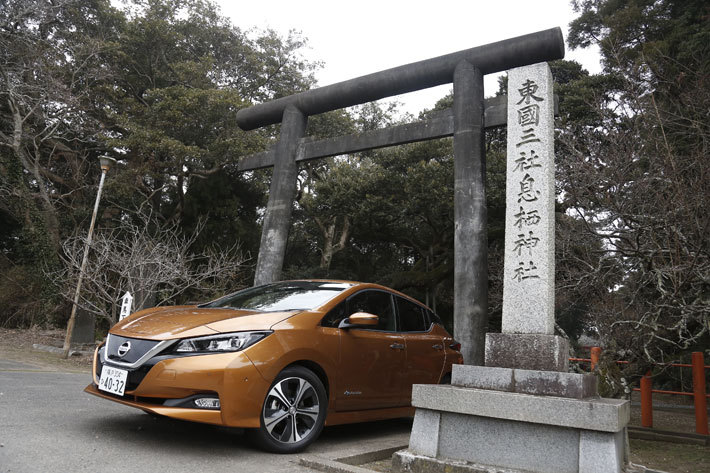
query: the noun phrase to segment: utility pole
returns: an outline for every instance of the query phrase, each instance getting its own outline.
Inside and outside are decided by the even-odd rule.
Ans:
[[[102,156],[99,158],[102,172],[99,184],[98,190],[84,252],[73,302],[71,314],[67,324],[67,329],[63,349],[63,357],[68,358],[76,317],[76,313],[79,301],[81,287],[88,258],[89,251],[92,241],[93,233],[102,191],[106,175],[116,160],[107,156]]]

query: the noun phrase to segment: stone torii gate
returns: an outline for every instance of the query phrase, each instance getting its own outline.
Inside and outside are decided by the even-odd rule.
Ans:
[[[276,281],[281,275],[296,189],[298,162],[431,139],[454,136],[455,209],[454,272],[454,336],[461,342],[465,364],[484,364],[484,336],[487,324],[487,217],[485,187],[484,129],[505,125],[507,114],[506,96],[484,101],[483,75],[564,57],[564,43],[561,28],[554,28],[401,66],[282,98],[240,110],[237,114],[237,122],[242,129],[249,130],[281,122],[281,136],[273,149],[246,157],[238,165],[242,171],[274,166],[264,222],[254,284],[258,285]],[[315,141],[304,136],[309,116],[448,83],[453,83],[454,95],[453,108],[424,121],[357,134]]]

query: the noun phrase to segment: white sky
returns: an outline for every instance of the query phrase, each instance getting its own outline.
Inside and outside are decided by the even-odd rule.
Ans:
[[[222,9],[222,13],[243,30],[272,28],[285,37],[291,29],[299,30],[309,41],[310,50],[304,52],[308,59],[324,62],[323,68],[315,73],[320,86],[327,85],[382,70],[557,26],[561,27],[566,40],[569,23],[576,17],[568,0],[438,0],[432,1],[410,0],[362,0],[355,2],[312,0],[269,0],[262,2],[251,0],[216,0]],[[424,108],[431,108],[436,101],[451,90],[450,84],[396,97],[404,104],[402,109],[415,115]],[[592,74],[601,71],[597,50],[572,50],[567,49],[565,58],[577,60]],[[487,75],[485,83],[485,96],[493,95],[497,89],[496,75]]]

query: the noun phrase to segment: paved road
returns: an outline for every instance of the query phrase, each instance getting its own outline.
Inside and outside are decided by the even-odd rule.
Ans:
[[[313,473],[313,471],[295,464],[301,455],[278,455],[263,453],[250,446],[241,431],[150,416],[136,409],[105,401],[82,392],[90,380],[90,375],[47,371],[32,365],[0,359],[0,473],[138,472],[142,471],[178,473],[218,472],[276,472]],[[326,428],[318,441],[305,452],[333,459],[360,453],[407,444],[411,421],[396,420],[383,422]]]

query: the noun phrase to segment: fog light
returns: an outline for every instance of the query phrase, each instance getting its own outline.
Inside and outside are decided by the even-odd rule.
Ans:
[[[199,408],[206,409],[220,409],[220,402],[218,398],[198,398],[194,400],[194,404]]]

